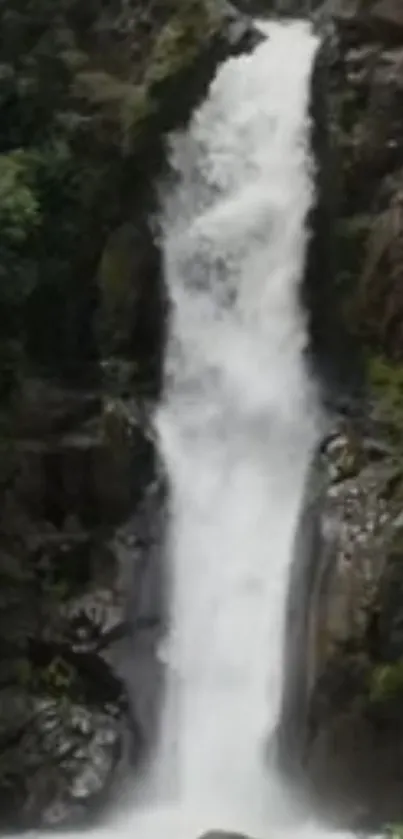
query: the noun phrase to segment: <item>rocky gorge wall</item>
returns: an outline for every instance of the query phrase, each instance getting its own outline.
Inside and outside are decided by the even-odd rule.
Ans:
[[[0,144],[0,305],[3,328],[0,340],[1,435],[0,440],[0,830],[85,824],[100,818],[153,743],[163,675],[153,652],[164,623],[164,586],[160,553],[163,524],[164,477],[157,460],[149,417],[160,389],[166,306],[153,221],[155,181],[165,170],[164,133],[186,122],[224,57],[250,47],[257,37],[249,22],[227,5],[201,0],[135,2],[82,3],[64,0],[58,5],[42,2],[3,4],[0,10],[0,111],[3,129]]]
[[[291,584],[288,696],[284,706],[283,735],[290,751],[287,769],[292,769],[319,810],[350,827],[376,829],[403,819],[402,732],[403,677],[401,508],[402,500],[402,362],[400,297],[402,217],[401,212],[403,6],[398,2],[342,2],[317,3],[311,13],[324,37],[324,66],[330,149],[326,188],[331,190],[331,255],[328,273],[332,281],[349,341],[331,345],[330,354],[338,363],[329,365],[319,341],[316,367],[324,384],[331,429],[313,467],[309,496],[297,540],[298,561]],[[323,306],[314,293],[312,311]]]
[[[223,3],[198,0],[131,2],[81,3],[65,0],[57,7],[43,0],[40,4],[6,3],[0,10],[0,112],[4,129],[0,145],[0,297],[3,327],[0,341],[1,427],[0,450],[0,824],[1,828],[86,823],[98,819],[152,743],[163,675],[153,653],[164,622],[164,585],[158,560],[164,524],[164,479],[155,454],[149,416],[161,385],[161,356],[166,308],[154,222],[156,176],[165,171],[163,132],[185,122],[221,61],[229,53],[249,48],[257,37],[248,19]],[[313,79],[312,120],[319,190],[302,299],[310,313],[311,355],[329,413],[329,434],[313,467],[311,502],[301,525],[305,559],[295,576],[290,597],[304,626],[305,648],[289,642],[288,722],[284,729],[296,772],[315,804],[361,827],[403,819],[403,745],[402,524],[403,354],[401,309],[403,17],[399,0],[319,2],[242,0],[241,11],[312,15],[324,39]]]

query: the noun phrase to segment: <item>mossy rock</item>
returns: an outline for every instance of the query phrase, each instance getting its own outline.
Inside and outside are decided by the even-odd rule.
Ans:
[[[374,355],[369,358],[368,370],[369,378],[375,399],[374,410],[375,418],[385,424],[389,431],[391,437],[396,444],[403,444],[403,364],[391,362],[379,355]]]
[[[144,141],[144,135],[148,135],[150,127],[158,117],[161,106],[165,107],[165,86],[188,70],[208,48],[211,41],[219,35],[224,26],[225,17],[215,0],[182,0],[178,11],[172,4],[171,14],[167,13],[165,23],[155,29],[151,37],[146,61],[135,68],[127,68],[126,78],[122,79],[119,75],[87,64],[75,74],[75,92],[102,114],[105,124],[109,123],[109,132],[113,127],[120,135],[120,148],[123,153],[130,156]]]
[[[398,824],[391,824],[385,826],[385,836],[388,839],[403,839],[403,824],[396,823]]]
[[[371,702],[383,702],[403,697],[403,659],[396,662],[382,664],[374,668],[371,674],[369,688],[369,698]]]
[[[372,358],[370,365],[370,376],[372,384],[377,388],[379,393],[388,395],[389,399],[394,402],[399,402],[403,400],[403,365],[399,364],[394,364],[379,355]]]
[[[210,0],[182,0],[180,12],[172,16],[160,32],[155,42],[152,50],[146,75],[146,84],[151,85],[161,82],[178,73],[193,62],[209,40],[219,32],[224,16],[219,12],[218,5]]]

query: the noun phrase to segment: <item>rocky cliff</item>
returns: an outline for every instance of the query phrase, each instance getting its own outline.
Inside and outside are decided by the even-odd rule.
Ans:
[[[0,467],[1,510],[0,515],[0,828],[86,823],[97,818],[151,745],[156,723],[162,675],[153,652],[161,632],[164,610],[159,547],[163,524],[164,481],[155,454],[149,415],[160,386],[165,303],[152,220],[155,182],[165,172],[165,132],[185,124],[220,63],[228,54],[249,48],[257,36],[247,20],[229,6],[206,0],[127,2],[22,2],[0,4],[0,109],[2,129],[0,144],[0,296],[1,306],[0,371],[1,406]]]
[[[0,318],[0,479],[1,501],[0,524],[0,827],[87,823],[98,817],[151,744],[163,676],[153,651],[164,623],[164,587],[158,556],[163,530],[164,477],[156,458],[149,415],[160,387],[165,301],[153,223],[155,178],[165,172],[164,136],[168,130],[185,123],[224,56],[250,47],[258,37],[246,18],[223,3],[206,0],[81,2],[19,2],[0,4]],[[403,449],[403,299],[400,288],[403,220],[403,15],[400,0],[238,0],[242,12],[311,15],[324,40],[313,81],[312,117],[319,192],[303,297],[311,316],[312,356],[322,382],[332,430],[314,467],[313,487],[320,476],[320,504],[307,504],[304,563],[308,576],[295,575],[291,600],[303,593],[304,654],[291,642],[287,744],[314,803],[360,826],[403,819],[403,633],[402,453]],[[365,399],[355,354],[358,345],[369,377]],[[335,300],[341,310],[342,334],[330,314]]]
[[[403,690],[402,579],[403,559],[401,538],[403,421],[401,276],[402,270],[402,178],[403,7],[399,1],[353,2],[338,0],[315,5],[310,11],[325,39],[324,83],[329,116],[331,173],[326,182],[332,193],[333,206],[331,275],[341,307],[342,321],[351,339],[346,361],[354,364],[354,348],[359,347],[366,374],[366,388],[358,395],[346,386],[348,376],[335,385],[348,395],[347,403],[331,399],[331,415],[337,419],[314,469],[320,497],[310,509],[311,517],[305,532],[314,555],[304,563],[311,576],[303,618],[306,643],[303,670],[296,694],[300,700],[298,738],[293,743],[299,771],[318,808],[351,826],[374,827],[403,820],[402,731]]]

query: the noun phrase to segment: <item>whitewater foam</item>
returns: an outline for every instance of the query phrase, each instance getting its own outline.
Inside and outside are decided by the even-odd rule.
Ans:
[[[169,552],[172,575],[171,631],[165,648],[170,676],[158,758],[147,782],[157,804],[168,800],[185,819],[204,814],[199,827],[230,829],[264,837],[301,815],[277,774],[270,742],[279,716],[282,683],[285,603],[295,535],[306,474],[318,432],[316,394],[305,367],[306,326],[299,299],[308,236],[307,217],[314,198],[309,123],[310,80],[317,41],[308,24],[270,25],[264,31],[269,38],[250,54],[228,61],[221,69],[206,100],[187,131],[173,138],[170,155],[176,182],[163,194],[162,235],[166,280],[171,303],[170,332],[166,356],[166,387],[156,423],[170,484]]]

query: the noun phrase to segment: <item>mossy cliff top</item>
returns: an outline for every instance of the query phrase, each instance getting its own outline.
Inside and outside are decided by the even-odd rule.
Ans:
[[[107,235],[140,213],[145,217],[149,208],[151,175],[156,173],[163,160],[161,135],[186,121],[219,64],[228,53],[244,46],[248,27],[230,8],[213,0],[135,0],[111,0],[107,3],[61,0],[56,4],[46,0],[12,2],[0,6],[0,113],[2,129],[0,144],[0,169],[5,187],[0,195],[2,223],[0,237],[0,301],[5,314],[0,343],[0,390],[7,393],[23,362],[74,378],[82,366],[100,356],[94,316],[97,306],[97,268]],[[6,189],[9,183],[16,184],[12,203]]]

